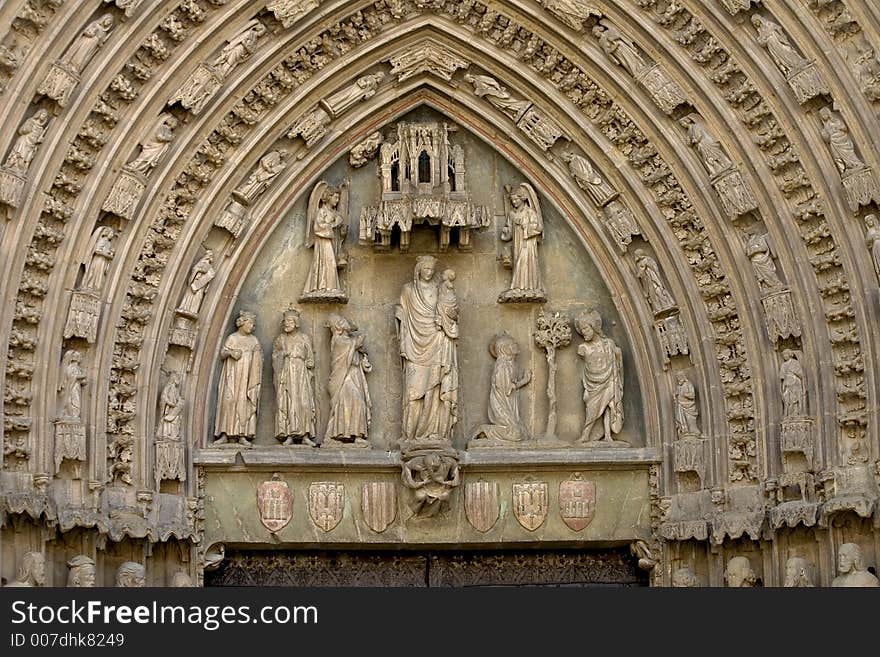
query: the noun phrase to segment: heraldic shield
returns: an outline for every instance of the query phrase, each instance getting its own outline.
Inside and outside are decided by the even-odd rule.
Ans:
[[[335,482],[312,482],[309,487],[309,513],[315,525],[327,533],[337,526],[343,517],[344,507],[344,484]]]
[[[262,524],[273,533],[277,532],[288,524],[292,518],[293,508],[293,496],[287,483],[281,480],[280,474],[275,473],[271,480],[261,483],[257,490],[257,504]]]
[[[581,531],[589,525],[595,515],[596,497],[596,491],[595,482],[581,480],[581,473],[577,473],[570,479],[559,484],[559,504],[560,514],[566,525],[575,531]]]
[[[544,523],[548,510],[548,482],[525,482],[513,484],[512,490],[513,500],[513,512],[520,524],[529,531],[534,531]]]
[[[396,490],[394,482],[369,482],[362,485],[362,509],[364,520],[373,531],[381,533],[394,521],[396,514]]]
[[[483,533],[488,532],[496,523],[500,514],[500,494],[498,482],[477,481],[467,483],[465,487],[465,505],[466,517],[473,527]]]

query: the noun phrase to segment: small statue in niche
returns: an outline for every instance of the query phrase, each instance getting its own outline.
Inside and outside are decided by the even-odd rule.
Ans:
[[[112,241],[116,235],[113,228],[104,226],[97,229],[93,235],[89,250],[90,258],[81,284],[80,289],[96,292],[100,292],[103,288],[104,280],[110,264],[115,254]]]
[[[41,109],[23,123],[17,131],[19,136],[16,141],[6,160],[3,168],[22,175],[26,174],[39,145],[43,140],[50,116],[46,109]]]
[[[801,363],[796,352],[790,349],[785,349],[782,354],[783,362],[779,369],[783,406],[783,418],[790,418],[803,417],[806,413],[806,393],[805,374]]]
[[[413,501],[412,508],[414,516],[421,518],[434,517],[448,506],[448,501],[453,489],[460,484],[460,467],[456,456],[433,451],[429,451],[405,460],[402,469],[402,478],[405,485],[413,491]]]
[[[499,296],[498,302],[544,302],[546,298],[542,285],[538,253],[538,246],[543,236],[544,224],[537,193],[529,183],[523,183],[514,189],[508,189],[509,208],[506,225],[502,228],[501,241],[512,243],[511,266],[513,271],[510,288]]]
[[[40,552],[30,551],[23,554],[20,561],[16,577],[14,581],[6,585],[6,587],[41,587],[45,585],[45,560],[44,555]]]
[[[49,113],[42,108],[22,123],[18,130],[18,137],[8,155],[4,164],[0,169],[0,203],[5,204],[13,208],[19,207],[25,190],[27,172],[39,145],[43,140],[49,120]]]
[[[683,372],[676,372],[675,419],[678,439],[699,436],[698,417],[698,408],[695,387]]]
[[[793,556],[787,560],[785,568],[784,587],[791,588],[797,588],[814,587],[809,563],[802,557]]]
[[[282,333],[276,337],[273,347],[272,358],[276,399],[275,436],[287,447],[299,440],[303,446],[317,447],[313,440],[316,436],[316,408],[314,390],[314,375],[313,370],[315,365],[313,344],[309,336],[298,331],[300,324],[300,313],[291,306],[283,315],[282,324]]]
[[[74,477],[79,479],[81,463],[86,460],[86,431],[82,416],[83,404],[82,389],[87,379],[81,366],[82,354],[77,350],[67,350],[62,358],[61,377],[58,388],[60,395],[60,408],[59,415],[55,422],[55,471],[59,471],[62,463],[66,458],[74,462]]]
[[[865,217],[865,222],[867,229],[866,238],[866,242],[871,254],[874,270],[878,277],[880,277],[880,226],[878,226],[878,217],[874,214],[870,214]]]
[[[659,271],[659,266],[655,260],[649,256],[641,249],[635,249],[634,257],[639,279],[650,306],[655,315],[663,314],[676,307],[675,301],[665,286]]]
[[[696,575],[693,572],[689,566],[682,566],[675,570],[672,575],[672,587],[677,588],[689,588],[698,587],[699,585]]]
[[[140,154],[133,160],[124,166],[124,170],[146,176],[161,160],[169,149],[174,137],[174,130],[178,124],[177,119],[170,114],[162,114],[150,137],[142,144]]]
[[[230,438],[238,440],[242,445],[250,446],[256,431],[262,376],[262,351],[258,339],[252,334],[256,324],[255,314],[247,311],[241,311],[236,322],[237,330],[226,339],[220,354],[223,363],[220,376],[217,400],[217,413],[214,431],[215,445],[226,444]]]
[[[567,163],[570,173],[580,188],[586,192],[597,207],[602,207],[618,196],[617,192],[594,168],[586,158],[571,152],[564,152],[562,156],[563,161]]]
[[[94,56],[97,51],[107,40],[114,25],[114,17],[110,14],[106,14],[88,25],[58,61],[51,68],[38,89],[38,93],[46,96],[56,101],[60,107],[65,107],[80,80],[80,76],[88,63]]]
[[[484,98],[494,106],[514,120],[520,119],[532,103],[528,100],[518,100],[513,98],[510,93],[493,78],[486,75],[466,74],[463,79],[474,86],[474,94],[478,97]]]
[[[622,352],[613,340],[602,333],[602,319],[597,311],[580,313],[575,319],[575,328],[585,341],[578,348],[578,356],[583,360],[582,371],[583,398],[585,405],[585,423],[579,442],[583,444],[605,444],[609,446],[630,445],[622,441],[615,441],[612,436],[621,431],[624,419],[623,402],[623,375]],[[591,440],[594,424],[602,420],[602,440],[595,442]]]
[[[763,291],[775,290],[784,286],[778,276],[768,235],[760,233],[753,229],[747,236],[745,247],[745,252],[751,263],[757,280]]]
[[[121,564],[117,570],[115,580],[115,586],[128,588],[133,587],[145,587],[145,567],[139,563],[129,561]]]
[[[271,184],[274,179],[287,167],[287,158],[289,154],[285,151],[276,149],[269,152],[260,159],[257,166],[244,183],[235,190],[235,195],[248,205],[253,203]]]
[[[750,20],[758,32],[757,39],[758,43],[766,48],[774,61],[784,75],[789,76],[801,69],[805,68],[809,63],[791,45],[780,25],[755,13]]]
[[[321,102],[330,112],[335,119],[352,106],[375,95],[379,85],[385,77],[383,71],[358,77],[354,83],[330,96]]]
[[[77,555],[67,562],[68,570],[67,587],[77,587],[90,588],[95,586],[96,571],[94,562],[90,557],[83,555]]]
[[[170,373],[160,396],[160,404],[161,408],[160,419],[156,434],[157,440],[162,440],[179,442],[181,438],[181,419],[184,406],[184,401],[180,393],[180,373],[175,371]]]
[[[257,20],[252,20],[230,39],[213,62],[201,64],[168,102],[173,103],[179,101],[182,106],[194,114],[199,114],[223,83],[229,74],[256,51],[258,40],[267,31],[265,26]]]
[[[747,588],[754,587],[757,581],[757,577],[752,568],[749,559],[743,556],[735,556],[729,560],[724,574],[728,587],[733,588]]]
[[[479,446],[480,442],[490,443],[507,442],[520,442],[529,439],[528,431],[520,417],[519,404],[519,390],[531,382],[532,372],[517,373],[516,359],[520,348],[512,336],[505,332],[495,336],[490,343],[489,351],[495,362],[491,379],[488,409],[489,424],[483,425],[479,428],[471,442],[471,446]]]
[[[170,373],[160,396],[160,415],[156,432],[154,473],[158,489],[163,480],[186,481],[186,462],[184,446],[182,440],[182,416],[185,404],[184,400],[180,392],[181,377],[179,372],[174,371]]]
[[[880,582],[877,577],[867,570],[861,547],[854,543],[845,543],[840,546],[838,553],[838,569],[839,575],[832,580],[832,587],[848,587],[871,588],[880,586]]]
[[[563,22],[573,29],[579,31],[583,29],[583,22],[591,15],[602,15],[592,3],[584,0],[539,0],[542,5],[550,12],[555,15]]]
[[[96,339],[101,310],[101,305],[99,296],[103,288],[106,275],[115,254],[112,241],[117,233],[111,228],[103,225],[94,231],[90,240],[84,261],[85,265],[85,272],[79,285],[72,295],[63,334],[65,338],[81,337],[91,344]]]
[[[188,284],[180,304],[177,309],[178,313],[192,319],[197,317],[209,283],[216,277],[216,271],[213,266],[214,252],[208,248],[203,256],[193,267],[190,273]]]
[[[689,144],[695,148],[709,175],[714,177],[732,168],[733,164],[724,151],[719,141],[706,128],[702,118],[696,114],[690,114],[680,120],[680,125],[686,129]]]
[[[347,302],[347,296],[341,287],[338,270],[346,265],[346,259],[342,251],[348,228],[348,189],[346,184],[338,188],[331,187],[324,182],[319,182],[312,191],[309,201],[306,233],[307,237],[306,246],[313,248],[313,257],[300,302]]]
[[[110,14],[105,14],[97,20],[90,23],[59,60],[75,73],[81,73],[94,55],[107,39],[114,25],[114,17]]]
[[[823,122],[822,135],[825,141],[829,144],[835,164],[842,175],[865,168],[865,164],[856,153],[856,149],[845,122],[827,106],[820,109],[819,114]]]
[[[634,42],[623,35],[620,30],[606,19],[602,19],[593,29],[594,36],[598,38],[600,47],[612,61],[622,67],[634,78],[639,78],[647,65]]]
[[[364,335],[355,335],[358,326],[338,314],[333,314],[328,318],[327,325],[331,332],[330,354],[331,358],[331,372],[328,384],[328,391],[330,395],[330,413],[324,441],[324,446],[342,443],[350,443],[358,447],[369,447],[368,441],[372,409],[370,397],[365,375],[373,369],[364,348]]]

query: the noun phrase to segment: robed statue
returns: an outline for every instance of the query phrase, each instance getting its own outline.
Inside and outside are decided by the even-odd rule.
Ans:
[[[501,241],[511,242],[510,265],[513,271],[510,288],[499,296],[499,302],[542,302],[546,300],[541,280],[538,252],[538,246],[543,236],[544,228],[543,218],[536,190],[528,183],[523,183],[513,189],[508,189],[509,206],[506,225],[502,228]]]
[[[454,277],[447,272],[444,276],[444,289],[442,295],[439,283],[434,280],[437,262],[432,256],[420,256],[417,261],[412,282],[404,284],[396,311],[398,340],[404,370],[403,393],[403,428],[404,440],[410,442],[451,444],[453,429],[458,419],[458,399],[459,385],[457,351],[458,326],[457,319],[457,306],[448,287]]]
[[[238,439],[242,445],[251,446],[250,440],[256,435],[257,417],[261,389],[262,367],[262,351],[258,339],[252,334],[255,328],[255,314],[243,310],[236,321],[237,330],[227,338],[221,351],[222,366],[218,390],[216,419],[214,433],[215,439],[214,444],[225,444],[230,439]]]
[[[340,188],[332,187],[322,181],[317,184],[311,193],[308,206],[306,237],[306,246],[313,249],[313,257],[300,302],[347,302],[347,296],[340,284],[338,270],[345,266],[345,259],[342,255],[344,241],[347,234],[348,200],[348,186],[343,184]]]

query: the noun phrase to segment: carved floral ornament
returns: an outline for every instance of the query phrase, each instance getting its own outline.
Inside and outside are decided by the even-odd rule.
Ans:
[[[718,93],[700,100],[700,116],[711,119],[711,104],[722,104],[737,117],[730,126],[736,138],[721,137],[731,162],[748,164],[762,175],[744,177],[751,190],[745,192],[735,175],[728,180],[708,174],[717,190],[710,203],[730,202],[722,206],[732,221],[753,212],[749,195],[776,198],[783,210],[771,217],[762,217],[763,223],[779,222],[782,228],[773,235],[784,235],[787,243],[778,244],[775,266],[801,307],[819,309],[794,323],[788,315],[798,308],[789,302],[763,294],[757,321],[769,318],[767,326],[754,324],[746,313],[736,312],[754,302],[736,291],[725,290],[720,277],[712,278],[719,271],[733,272],[735,258],[717,254],[719,244],[711,242],[701,222],[714,221],[706,216],[691,220],[688,207],[674,206],[676,196],[697,188],[683,176],[679,182],[650,153],[651,147],[659,149],[667,159],[682,146],[647,142],[622,136],[632,129],[620,115],[621,106],[604,104],[604,91],[571,83],[570,71],[553,62],[562,59],[559,36],[544,32],[535,37],[541,42],[533,45],[526,34],[511,36],[505,21],[515,12],[506,12],[504,2],[492,7],[495,17],[488,19],[481,4],[464,17],[470,37],[500,44],[521,56],[519,65],[545,80],[546,93],[542,99],[535,99],[545,111],[570,102],[585,109],[579,120],[602,131],[614,150],[619,148],[632,165],[632,180],[645,180],[645,188],[639,192],[661,202],[659,215],[671,217],[668,223],[648,218],[631,205],[633,197],[626,188],[618,190],[631,211],[636,212],[645,235],[656,236],[659,230],[675,244],[684,245],[683,255],[673,248],[674,258],[657,260],[676,262],[699,290],[705,303],[695,303],[701,327],[711,326],[713,341],[706,352],[701,350],[696,358],[710,361],[709,382],[697,382],[699,390],[719,389],[724,398],[721,407],[714,403],[703,411],[712,417],[702,418],[701,426],[715,426],[717,415],[721,424],[743,429],[735,434],[749,436],[751,423],[766,423],[766,432],[777,436],[779,427],[771,427],[769,409],[754,404],[749,389],[762,385],[769,391],[774,385],[776,361],[768,357],[787,348],[800,349],[800,334],[817,337],[815,346],[834,367],[818,369],[812,366],[817,356],[805,347],[802,363],[808,378],[822,378],[821,388],[834,391],[827,401],[833,427],[827,436],[825,426],[813,425],[813,440],[826,442],[828,454],[847,454],[857,447],[866,451],[869,464],[877,457],[876,432],[867,430],[863,410],[878,394],[866,385],[863,349],[875,339],[866,328],[863,304],[852,299],[867,299],[866,303],[874,303],[875,281],[871,256],[867,250],[849,252],[853,240],[840,238],[850,228],[827,206],[842,199],[859,215],[851,226],[858,226],[862,217],[871,214],[877,184],[872,174],[877,164],[870,153],[877,151],[864,141],[877,122],[861,105],[872,102],[866,90],[857,103],[839,92],[840,88],[853,89],[855,94],[870,88],[875,48],[863,47],[854,35],[877,32],[860,29],[856,20],[871,20],[860,15],[846,20],[846,31],[833,32],[838,2],[803,10],[815,13],[829,31],[814,36],[819,43],[828,47],[805,48],[804,43],[791,37],[799,32],[784,25],[791,48],[808,62],[815,58],[823,80],[835,96],[833,113],[823,117],[809,110],[813,97],[790,120],[773,98],[763,98],[754,89],[770,88],[766,80],[744,78],[737,56],[735,24],[717,20],[699,22],[703,8],[695,4],[642,2],[637,8],[627,5],[634,16],[671,37],[688,43],[675,45],[675,53],[665,53],[664,48],[651,43],[635,43],[665,68],[686,53],[694,58],[686,73],[698,82],[689,88],[718,88]],[[9,351],[5,369],[6,413],[7,422],[3,440],[8,462],[24,463],[25,471],[38,475],[50,471],[49,463],[39,463],[37,444],[57,429],[38,426],[31,418],[54,416],[55,411],[44,413],[31,402],[31,391],[41,387],[45,373],[31,368],[41,350],[55,349],[55,380],[62,364],[62,355],[74,349],[82,353],[83,366],[91,372],[96,350],[113,339],[113,367],[98,372],[101,381],[89,381],[84,394],[95,396],[112,380],[113,396],[108,406],[113,416],[112,425],[126,427],[133,417],[140,417],[160,397],[159,380],[148,384],[145,372],[134,369],[138,361],[147,362],[149,341],[143,338],[162,313],[162,307],[173,310],[182,300],[166,292],[169,281],[163,279],[163,269],[178,233],[174,221],[191,226],[202,219],[192,214],[192,203],[186,201],[186,193],[193,194],[209,185],[214,172],[207,162],[218,157],[209,147],[225,141],[191,143],[191,125],[186,120],[174,130],[175,136],[188,141],[173,146],[180,153],[202,149],[192,162],[160,160],[156,169],[149,173],[149,185],[157,188],[140,199],[136,176],[132,176],[123,201],[113,205],[121,210],[117,218],[132,214],[129,226],[111,216],[110,223],[119,234],[112,244],[129,252],[115,255],[111,267],[125,267],[125,271],[106,277],[107,289],[102,290],[100,318],[84,295],[76,303],[61,300],[61,279],[74,280],[67,272],[92,255],[78,250],[76,264],[65,260],[64,240],[78,234],[86,237],[94,233],[100,213],[95,205],[81,213],[79,200],[86,197],[82,187],[90,171],[111,170],[106,161],[109,152],[126,151],[121,157],[137,157],[133,143],[118,149],[122,130],[114,130],[116,116],[149,101],[146,95],[138,95],[143,83],[137,75],[155,74],[176,67],[190,67],[201,61],[209,61],[214,53],[203,52],[182,64],[174,49],[204,36],[202,25],[215,7],[208,3],[198,4],[200,11],[176,9],[164,28],[158,27],[160,19],[151,17],[149,3],[124,2],[106,3],[104,9],[113,12],[119,25],[136,11],[139,19],[155,24],[158,39],[129,60],[134,66],[123,67],[123,61],[107,61],[106,45],[97,49],[88,64],[89,68],[120,71],[108,90],[77,85],[63,116],[51,120],[33,155],[26,156],[29,166],[24,176],[10,176],[10,194],[21,213],[12,220],[22,225],[21,234],[34,235],[32,240],[4,253],[19,253],[11,258],[10,295],[19,295],[6,311]],[[67,16],[67,5],[49,5],[39,7],[35,15],[22,17],[33,29],[23,42],[14,34],[0,42],[0,75],[4,88],[0,93],[0,102],[13,103],[10,82],[25,60],[40,52],[39,44],[51,22]],[[263,115],[275,90],[266,87],[251,100],[239,103],[237,117],[245,117],[251,124],[234,119],[220,128],[235,141],[254,125],[264,129]],[[561,20],[570,27],[585,32],[598,17],[586,10],[587,3],[545,3],[533,12],[544,12],[546,20]],[[298,5],[318,4],[276,2],[264,16],[290,22],[284,34],[293,34],[315,8],[302,10]],[[236,88],[238,73],[234,72],[222,94],[212,98],[205,110],[205,121],[220,126],[212,108],[234,105],[225,92],[244,97]],[[778,18],[746,1],[720,0],[718,5],[749,17],[760,14],[778,23]],[[334,58],[347,58],[346,63],[356,61],[357,41],[346,53],[323,55],[317,45],[309,59],[318,71]],[[56,305],[65,308],[51,345],[45,338],[46,309]],[[682,134],[658,106],[644,107],[645,114],[668,134]],[[805,285],[796,270],[790,268],[790,253],[804,254],[806,272],[815,271],[819,293],[814,280]],[[173,178],[186,169],[187,183],[174,189],[176,203],[163,207],[161,198]],[[369,21],[371,14],[369,8],[359,21],[344,24],[365,41],[372,37]],[[706,38],[688,39],[689,29],[695,34],[711,36],[720,53],[717,57],[699,50]],[[837,70],[816,53],[825,51],[850,53]],[[508,77],[498,74],[497,80],[515,100],[527,97]],[[738,453],[748,460],[750,453],[763,450],[760,442],[753,443],[736,442]],[[733,245],[742,243],[731,226],[713,227]],[[81,107],[96,107],[85,122],[66,121]],[[118,444],[120,475],[125,475],[126,441],[121,439]],[[234,148],[223,153],[227,166],[234,167],[239,156]],[[768,66],[779,67],[771,53],[761,49],[759,53]],[[342,81],[326,87],[327,98],[351,81]],[[184,377],[184,389],[195,389],[201,384],[192,377]],[[189,276],[198,256],[184,264],[181,276]],[[351,12],[339,5],[339,11],[331,14],[343,22]],[[825,129],[826,141],[814,142],[810,134]],[[133,460],[143,459],[147,449],[136,445]],[[642,33],[623,23],[618,27],[630,36]],[[467,91],[460,68],[451,76]],[[166,166],[171,173],[167,181],[154,180]],[[9,133],[2,143],[13,149],[16,136]],[[853,76],[853,84],[837,85],[837,78]],[[761,344],[755,353],[746,353],[744,344]],[[64,312],[76,314],[68,332]],[[335,4],[324,2],[319,11],[333,11]],[[827,180],[815,179],[815,170],[827,172]],[[453,14],[440,11],[451,23],[460,20]],[[209,286],[206,300],[212,304],[215,290]],[[778,38],[780,56],[785,55],[784,39]],[[20,127],[28,117],[12,113],[23,120],[9,122]],[[51,461],[55,454],[51,447],[42,451]],[[103,418],[89,418],[89,422],[104,426]],[[553,144],[548,152],[559,156],[558,144]],[[808,131],[801,127],[811,120],[815,130]],[[271,145],[263,142],[260,152],[269,153]],[[107,174],[105,190],[112,184],[113,174]],[[246,182],[247,170],[243,172],[236,185]],[[792,424],[792,436],[804,435]],[[790,75],[783,73],[792,85],[792,93],[797,93]],[[390,12],[389,25],[400,19]],[[665,240],[650,240],[654,249]],[[581,203],[592,204],[593,198],[587,195]],[[746,260],[743,274],[752,275]],[[187,399],[186,414],[195,406]],[[744,26],[758,33],[750,20]],[[195,343],[190,348],[204,349],[208,346]],[[62,467],[76,460],[64,457]],[[64,151],[49,152],[49,144]],[[871,289],[863,289],[864,281],[871,281]],[[836,478],[842,483],[851,480],[841,475]],[[12,239],[13,232],[7,231],[3,239]],[[219,250],[214,264],[224,259]],[[264,45],[270,49],[274,42],[266,40]],[[606,211],[615,200],[601,206]],[[156,114],[142,121],[156,121]],[[584,153],[591,160],[597,153]],[[156,220],[157,232],[149,227]],[[774,344],[765,344],[768,334]],[[773,397],[767,394],[756,397],[760,399]],[[30,454],[24,460],[16,454]],[[739,144],[758,144],[746,148]],[[88,27],[84,22],[78,33]],[[601,162],[595,162],[601,174]],[[741,339],[750,335],[750,343]]]

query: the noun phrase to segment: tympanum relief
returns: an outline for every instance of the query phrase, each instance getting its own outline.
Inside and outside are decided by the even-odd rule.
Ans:
[[[453,499],[460,449],[488,447],[522,449],[572,448],[587,428],[589,436],[580,447],[639,445],[638,422],[624,429],[625,408],[639,404],[636,382],[626,377],[628,347],[620,343],[619,321],[603,283],[558,213],[532,184],[470,134],[426,110],[379,130],[326,170],[294,205],[240,293],[239,309],[255,313],[256,327],[244,337],[241,326],[229,336],[217,362],[216,415],[211,441],[272,446],[361,447],[398,452],[406,469],[400,482],[415,491],[421,476],[439,496],[442,481]],[[580,350],[572,348],[572,316],[596,308],[594,326]],[[238,340],[259,341],[243,351],[272,359],[272,367],[256,371],[256,359],[246,366],[235,359]],[[414,504],[414,492],[404,499],[413,516],[432,515],[446,505]],[[280,332],[277,323],[295,288],[303,290],[297,310],[286,310]],[[579,179],[602,175],[590,164],[574,168]],[[605,207],[621,197],[612,189],[594,200]],[[472,188],[471,178],[489,181]],[[590,275],[573,275],[586,266]]]

